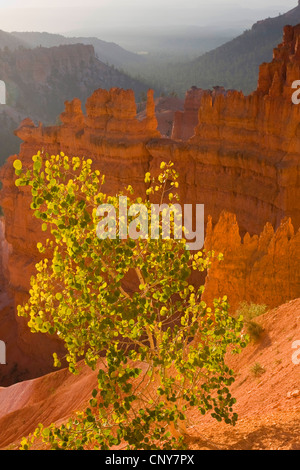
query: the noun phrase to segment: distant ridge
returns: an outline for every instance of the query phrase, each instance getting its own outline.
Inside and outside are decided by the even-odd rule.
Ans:
[[[87,45],[93,45],[97,57],[103,62],[117,67],[121,67],[127,63],[140,63],[144,60],[140,55],[127,51],[120,46],[112,42],[107,42],[94,37],[68,37],[58,34],[53,34],[46,32],[12,32],[11,36],[17,40],[23,41],[28,45],[26,46],[32,48],[41,46],[44,47],[49,47],[81,43]]]
[[[19,150],[19,140],[13,133],[24,117],[29,117],[36,122],[41,121],[48,124],[55,124],[64,108],[64,101],[79,98],[84,105],[86,100],[97,88],[108,89],[115,87],[134,90],[137,100],[148,90],[149,86],[132,78],[115,68],[106,64],[95,56],[93,45],[77,44],[72,44],[50,47],[43,47],[29,48],[12,36],[14,41],[9,43],[10,35],[0,33],[0,79],[6,83],[6,105],[0,105],[0,141],[1,145],[0,160],[0,166],[9,155]],[[1,44],[1,35],[6,40]]]
[[[300,5],[299,1],[297,6],[286,13],[273,18],[269,18],[256,22],[251,29],[246,31],[236,38],[184,65],[178,65],[178,74],[176,78],[180,84],[181,89],[180,92],[184,93],[186,89],[194,85],[203,88],[211,88],[218,85],[230,89],[236,89],[241,90],[245,93],[250,93],[256,88],[259,68],[260,64],[272,60],[273,50],[282,40],[282,30],[285,25],[289,25],[294,26],[300,23]]]
[[[16,37],[14,36],[10,33],[0,30],[0,49],[8,48],[9,49],[14,50],[20,47],[28,47],[28,44],[21,38]]]

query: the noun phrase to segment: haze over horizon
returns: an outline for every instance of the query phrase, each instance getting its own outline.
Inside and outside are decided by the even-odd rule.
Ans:
[[[266,0],[262,2],[258,0],[253,0],[250,7],[245,7],[245,2],[236,0],[212,0],[209,4],[204,0],[187,0],[183,2],[167,0],[162,4],[161,0],[128,0],[125,5],[125,0],[67,0],[62,4],[61,0],[44,0],[42,4],[39,0],[29,0],[25,2],[20,0],[0,0],[0,29],[7,31],[34,31],[78,35],[96,35],[102,39],[113,40],[114,33],[127,32],[152,31],[153,35],[158,30],[164,29],[168,31],[188,27],[231,29],[240,30],[248,28],[255,22],[270,16],[276,16],[297,6],[297,0],[278,1]]]

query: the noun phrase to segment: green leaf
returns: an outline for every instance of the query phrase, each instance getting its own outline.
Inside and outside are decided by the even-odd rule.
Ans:
[[[14,166],[15,170],[21,170],[22,168],[22,164],[21,160],[17,159],[13,162],[13,168]]]

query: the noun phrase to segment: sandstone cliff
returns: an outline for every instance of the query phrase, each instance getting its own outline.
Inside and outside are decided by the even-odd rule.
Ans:
[[[157,127],[163,137],[171,137],[174,124],[174,122],[176,119],[176,115],[184,110],[184,100],[181,99],[175,96],[162,96],[155,99],[155,114],[157,119],[158,125]],[[146,116],[146,109],[145,105],[142,101],[138,106],[138,119],[144,119]],[[196,119],[197,117],[198,107],[196,113]]]
[[[205,94],[205,90],[194,86],[186,92],[184,107],[183,111],[180,110],[176,112],[174,118],[174,122],[172,130],[172,139],[177,140],[187,140],[193,136],[194,136],[195,130],[198,123],[198,119],[199,109],[203,95]],[[212,93],[212,97],[214,97],[221,92],[222,94],[226,93],[224,87],[214,87]]]
[[[205,243],[205,249],[209,251],[213,250],[224,255],[224,260],[213,262],[206,279],[203,299],[211,305],[213,299],[227,295],[233,313],[242,300],[266,305],[270,308],[276,307],[292,299],[300,297],[300,228],[296,234],[290,219],[283,220],[280,226],[275,232],[271,224],[267,223],[261,234],[252,236],[247,233],[243,238],[240,234],[235,214],[223,212],[218,222],[213,228],[211,218],[209,218]]]
[[[153,158],[151,163],[154,168],[160,158],[169,158],[175,162],[181,176],[183,198],[185,202],[196,203],[205,203],[206,211],[216,223],[223,209],[236,213],[241,232],[259,233],[268,221],[276,228],[285,216],[290,216],[296,229],[300,227],[300,187],[299,183],[300,169],[299,163],[300,151],[299,129],[300,107],[292,103],[292,82],[300,77],[300,64],[298,48],[300,33],[300,25],[294,28],[289,26],[284,29],[283,43],[275,49],[273,62],[261,65],[257,90],[249,96],[244,96],[242,92],[232,90],[216,93],[215,90],[199,91],[195,90],[187,94],[186,109],[191,109],[191,97],[200,95],[197,127],[192,131],[193,124],[187,125],[192,113],[185,111],[176,122],[173,135],[182,137],[186,134],[195,134],[189,140],[180,142],[160,141],[150,141],[148,148]]]
[[[152,138],[160,136],[154,111],[154,102],[153,93],[149,90],[145,119],[137,120],[134,94],[133,90],[112,89],[108,91],[99,89],[86,101],[86,115],[82,112],[80,99],[65,103],[65,110],[61,115],[62,126],[56,127],[35,126],[31,119],[25,119],[16,133],[24,142],[21,147],[20,156],[25,165],[31,161],[31,156],[41,148],[50,153],[58,153],[63,147],[66,154],[81,156],[91,155],[96,166],[107,176],[108,190],[114,193],[122,189],[130,183],[141,192],[145,191],[144,174],[148,171],[150,155],[146,147],[146,142]],[[34,219],[30,210],[31,193],[26,190],[16,191],[12,161],[16,157],[12,156],[1,170],[1,179],[3,186],[1,193],[1,205],[5,213],[5,236],[12,248],[9,254],[6,276],[9,286],[9,290],[14,297],[14,308],[26,299],[30,283],[30,278],[35,272],[35,265],[39,257],[36,245],[38,240],[43,240],[45,236],[41,231],[39,221]],[[9,349],[10,364],[1,369],[0,382],[3,385],[22,379],[37,376],[52,369],[52,353],[56,350],[63,353],[62,346],[51,338],[47,339],[44,335],[31,335],[26,319],[16,318],[12,307],[8,316],[7,309],[1,311],[0,303],[0,325],[3,338],[10,344]],[[1,321],[5,316],[5,329]]]
[[[240,91],[200,91],[198,121],[193,136],[188,140],[163,139],[157,129],[153,93],[149,90],[146,114],[143,120],[137,119],[134,92],[117,89],[95,91],[86,103],[86,112],[82,111],[82,103],[77,99],[66,103],[60,126],[45,127],[40,123],[37,127],[30,118],[23,121],[16,134],[23,141],[19,157],[25,166],[31,162],[31,157],[39,150],[55,154],[63,150],[66,154],[93,158],[95,166],[106,175],[106,192],[115,193],[129,183],[141,191],[145,190],[144,175],[146,171],[157,172],[161,161],[173,160],[180,175],[180,194],[182,203],[205,203],[206,221],[210,215],[207,242],[213,250],[220,245],[229,263],[226,268],[232,275],[227,283],[222,267],[211,268],[207,284],[209,293],[216,289],[215,295],[223,293],[221,283],[226,287],[233,305],[246,298],[274,305],[298,295],[299,276],[296,261],[299,266],[299,234],[292,234],[300,227],[300,140],[299,136],[300,106],[292,105],[292,81],[300,78],[298,45],[300,37],[300,27],[286,27],[283,44],[275,50],[273,62],[261,66],[258,90],[246,98]],[[17,304],[21,302],[26,294],[37,257],[36,244],[43,236],[29,209],[30,199],[28,192],[14,186],[14,175],[11,158],[1,171],[2,184],[1,199],[6,221],[6,238],[12,249],[9,260],[9,283]],[[213,231],[223,210],[236,214],[236,218],[229,223],[233,232],[227,239],[228,251]],[[23,342],[23,354],[27,353],[38,359],[43,355],[46,343],[37,344],[33,349],[30,334],[18,318],[19,332]],[[177,132],[184,136],[186,130],[177,123]],[[278,228],[286,216],[291,220],[283,225],[289,229]],[[216,227],[226,226],[224,221]],[[285,255],[291,265],[283,260]],[[280,283],[282,292],[277,292]],[[29,365],[31,373],[35,367]],[[192,109],[188,104],[186,110]]]
[[[46,341],[42,334],[32,335],[27,326],[27,322],[16,316],[16,305],[24,300],[24,292],[19,292],[16,278],[14,285],[8,283],[12,272],[18,277],[21,283],[29,282],[30,276],[33,272],[33,265],[27,267],[36,254],[35,252],[30,259],[29,253],[27,258],[20,256],[16,256],[12,246],[8,243],[4,235],[5,231],[5,223],[2,217],[0,220],[0,340],[5,342],[6,348],[6,364],[0,365],[0,387],[5,386],[41,375],[48,371],[53,370],[53,364],[52,353],[58,349],[63,355],[64,349],[57,339]]]

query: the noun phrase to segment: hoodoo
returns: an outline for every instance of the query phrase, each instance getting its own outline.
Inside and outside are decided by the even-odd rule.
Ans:
[[[181,203],[186,204],[204,204],[206,221],[208,225],[206,245],[211,249],[220,249],[226,256],[224,267],[213,267],[207,278],[207,297],[212,292],[221,294],[220,284],[234,305],[245,298],[246,289],[252,301],[266,299],[272,307],[283,301],[300,296],[299,267],[300,185],[300,106],[292,104],[292,82],[300,78],[300,26],[285,26],[282,44],[275,48],[272,62],[261,64],[257,90],[247,97],[238,91],[220,89],[204,90],[191,89],[187,94],[184,111],[176,116],[172,139],[162,138],[157,129],[153,92],[149,91],[145,119],[138,120],[133,91],[114,88],[109,91],[98,89],[87,100],[85,114],[78,99],[65,103],[65,110],[61,115],[61,125],[45,127],[41,124],[37,126],[29,119],[23,121],[16,133],[23,141],[19,156],[25,167],[30,163],[33,155],[40,150],[53,155],[62,151],[67,155],[91,157],[96,168],[106,175],[106,192],[114,194],[130,183],[141,192],[145,190],[144,173],[157,173],[161,161],[173,161],[179,174]],[[22,302],[27,294],[31,275],[38,257],[36,245],[44,236],[30,210],[30,194],[24,189],[15,187],[12,163],[15,157],[10,157],[1,170],[2,189],[0,197],[5,216],[5,237],[10,247],[8,266],[8,282],[16,304]],[[31,336],[24,322],[14,317],[10,323],[18,324],[16,340],[20,346],[21,354],[34,358],[29,365],[28,376],[48,370],[50,365],[35,367],[46,349],[52,350],[43,337],[41,341]],[[235,215],[220,217],[224,211]],[[250,284],[254,285],[252,289],[245,288]],[[258,283],[260,287],[259,295],[256,290]],[[269,282],[262,282],[267,277]]]

